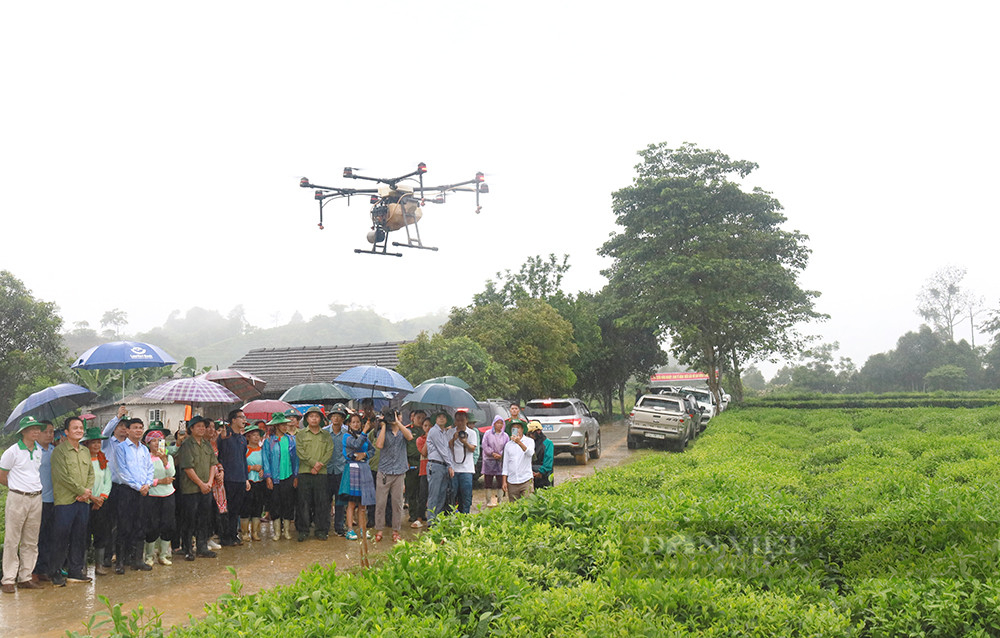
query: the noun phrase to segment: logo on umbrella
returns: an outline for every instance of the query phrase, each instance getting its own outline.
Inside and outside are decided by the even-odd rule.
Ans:
[[[149,360],[153,359],[153,355],[147,354],[147,350],[140,346],[132,346],[131,351],[130,360]]]

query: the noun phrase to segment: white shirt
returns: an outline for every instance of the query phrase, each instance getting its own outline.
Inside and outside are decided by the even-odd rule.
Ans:
[[[0,457],[0,468],[8,472],[8,488],[27,493],[40,492],[42,488],[40,476],[40,471],[42,452],[41,448],[36,442],[31,450],[25,447],[23,441],[19,441],[8,448]]]
[[[518,485],[533,479],[532,467],[531,463],[535,448],[533,439],[524,434],[521,440],[525,447],[524,451],[515,441],[509,441],[504,448],[501,474],[507,477],[508,483]]]
[[[454,462],[454,471],[457,473],[475,473],[475,453],[462,444],[460,440],[456,439],[451,445],[452,458]],[[478,431],[474,428],[467,427],[465,431],[468,435],[467,442],[475,447],[478,447]]]

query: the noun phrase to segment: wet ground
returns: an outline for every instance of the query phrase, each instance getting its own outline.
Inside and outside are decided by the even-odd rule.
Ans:
[[[70,584],[62,588],[20,591],[13,595],[0,595],[0,636],[11,638],[22,636],[61,636],[68,630],[84,632],[83,622],[93,614],[104,609],[97,597],[101,595],[122,605],[126,613],[140,605],[147,609],[154,608],[163,614],[164,627],[186,622],[190,615],[202,616],[204,605],[229,592],[231,576],[226,566],[234,567],[246,593],[293,582],[302,569],[316,563],[327,565],[335,562],[338,570],[352,569],[358,565],[358,544],[333,535],[327,542],[311,539],[300,544],[295,540],[265,541],[219,550],[219,558],[185,562],[181,555],[175,555],[173,566],[154,566],[153,572],[136,572],[98,577],[90,584]],[[597,470],[619,464],[632,453],[626,449],[624,425],[602,427],[603,451],[601,459],[591,461],[585,466],[576,465],[572,456],[560,455],[555,458],[555,479],[557,484],[592,474]],[[485,507],[485,494],[480,482],[474,494],[473,511]],[[386,540],[378,544],[370,543],[370,554],[389,550],[393,544]],[[404,524],[403,535],[406,540],[415,537],[416,532]],[[269,524],[264,523],[264,531],[270,531]],[[87,575],[94,576],[92,567]]]

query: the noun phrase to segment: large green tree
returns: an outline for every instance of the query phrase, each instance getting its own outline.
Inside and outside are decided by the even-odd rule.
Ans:
[[[605,243],[600,252],[615,261],[605,272],[616,295],[627,301],[626,316],[637,325],[654,325],[671,338],[671,347],[682,363],[710,374],[709,387],[719,397],[718,373],[730,370],[737,386],[730,389],[737,401],[742,397],[741,370],[748,362],[799,351],[803,345],[795,324],[820,317],[812,303],[819,293],[801,289],[797,280],[810,255],[803,234],[781,228],[786,219],[781,213],[781,205],[770,193],[757,188],[747,192],[739,182],[758,167],[754,162],[733,159],[719,151],[702,149],[688,143],[674,150],[661,143],[644,148],[633,184],[613,194],[613,208],[622,230]]]
[[[0,416],[4,421],[11,410],[24,396],[19,396],[19,392],[38,390],[39,382],[49,386],[51,381],[59,382],[67,376],[65,368],[66,356],[60,334],[62,320],[54,303],[37,300],[19,279],[8,271],[0,271]]]
[[[521,299],[514,307],[505,307],[499,304],[489,304],[453,309],[448,322],[441,328],[441,335],[446,338],[467,337],[482,346],[491,357],[509,371],[509,380],[518,399],[529,399],[541,396],[557,396],[567,393],[574,385],[576,378],[569,361],[578,352],[573,337],[573,326],[557,312],[554,307],[542,299]]]
[[[466,336],[447,338],[439,334],[431,336],[423,331],[416,340],[403,346],[400,350],[397,371],[415,384],[430,378],[451,375],[458,376],[470,385],[469,391],[478,398],[501,397],[509,396],[513,389],[509,379],[509,371],[502,365],[496,362],[482,346]]]

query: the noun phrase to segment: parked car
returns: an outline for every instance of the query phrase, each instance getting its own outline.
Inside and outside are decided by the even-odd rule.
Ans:
[[[704,428],[712,418],[718,414],[719,410],[712,393],[707,388],[697,388],[683,387],[680,392],[692,395],[699,404],[705,408],[705,410],[701,429],[704,430]]]
[[[636,449],[643,443],[662,443],[670,446],[677,451],[683,451],[689,442],[697,436],[704,411],[701,406],[696,406],[694,400],[690,395],[668,394],[644,394],[638,401],[629,416],[627,435],[627,448]]]
[[[553,442],[554,454],[569,453],[575,457],[577,464],[586,464],[588,460],[600,458],[602,448],[600,424],[583,402],[576,398],[555,398],[530,400],[524,407],[523,414],[528,421],[536,420],[541,423],[543,433]]]

